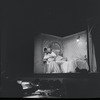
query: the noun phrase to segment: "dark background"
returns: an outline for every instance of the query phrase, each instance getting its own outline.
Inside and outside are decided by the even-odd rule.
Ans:
[[[51,1],[51,0],[47,2],[45,1],[40,1],[34,2],[34,0],[4,0],[0,1],[0,10],[1,12],[0,17],[0,21],[1,45],[1,65],[2,71],[7,71],[8,75],[18,77],[27,76],[31,76],[33,75],[33,71],[34,43],[34,39],[37,34],[41,33],[54,34],[52,35],[64,36],[76,33],[85,30],[87,30],[87,24],[89,24],[93,18],[97,19],[97,16],[100,16],[100,1],[98,0],[67,0],[64,2],[59,1],[61,2],[55,1],[57,2]],[[97,61],[97,62],[99,66],[99,61],[100,57],[99,54],[100,50],[99,48],[99,44],[98,44],[100,40],[99,37],[100,31],[99,26],[98,24],[98,28],[94,30],[93,35],[93,41],[95,45]]]

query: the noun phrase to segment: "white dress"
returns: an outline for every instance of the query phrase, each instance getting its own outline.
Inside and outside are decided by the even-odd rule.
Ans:
[[[57,63],[55,61],[56,54],[53,52],[49,53],[51,54],[46,54],[44,57],[44,59],[47,59],[47,72],[45,73],[60,73],[61,72],[59,67]]]
[[[63,73],[75,72],[76,64],[77,63],[73,60],[68,61],[64,60],[62,56],[58,56],[56,59],[57,64],[59,65],[62,72]]]

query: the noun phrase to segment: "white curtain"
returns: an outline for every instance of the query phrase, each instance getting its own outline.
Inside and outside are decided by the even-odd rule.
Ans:
[[[92,37],[90,32],[88,32],[88,36],[89,44],[89,62],[90,68],[90,72],[97,72],[97,67],[95,54],[95,50],[94,45],[92,41]]]

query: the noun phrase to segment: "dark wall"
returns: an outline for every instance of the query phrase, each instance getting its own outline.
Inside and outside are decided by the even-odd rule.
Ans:
[[[0,69],[1,67],[1,36],[2,24],[2,17],[0,12]],[[1,8],[0,10],[1,12]]]
[[[90,2],[84,2],[84,5],[82,2],[77,2],[76,1],[73,3],[72,2],[68,3],[64,7],[52,8],[51,5],[47,8],[48,7],[44,7],[41,3],[41,6],[38,5],[32,6],[31,0],[28,2],[24,0],[18,0],[16,1],[12,0],[8,1],[2,0],[2,2],[0,4],[2,13],[3,25],[3,29],[2,34],[4,35],[3,43],[4,43],[3,47],[1,48],[6,48],[5,51],[2,49],[3,54],[2,61],[2,68],[6,69],[8,73],[12,75],[13,76],[26,76],[32,74],[33,74],[33,36],[34,38],[37,33],[50,33],[55,34],[61,36],[68,35],[72,33],[78,32],[83,30],[86,29],[86,25],[85,20],[87,17],[91,17],[91,16],[97,12],[98,14],[98,6],[92,7],[92,5],[94,5],[93,1],[91,6]],[[99,49],[96,49],[98,55]],[[84,8],[86,3],[87,3],[86,8]],[[97,35],[97,37],[99,41],[99,37]],[[99,58],[98,56],[98,61],[99,61],[100,56]],[[96,40],[94,40],[98,42],[95,43],[98,43],[99,42]],[[95,47],[98,48],[98,45]],[[78,5],[78,3],[79,3],[81,4]],[[77,4],[78,6],[78,8],[77,9]],[[76,2],[75,6],[74,4]],[[95,12],[95,13],[91,13],[94,12]],[[6,39],[6,42],[4,42],[5,41]],[[90,5],[90,9],[89,7]],[[90,11],[90,15],[89,13]],[[35,36],[34,34],[35,32]]]
[[[33,74],[33,35],[34,37],[32,30],[32,21],[31,16],[29,20],[28,18],[27,20],[27,16],[30,16],[30,15],[26,13],[30,13],[27,11],[30,11],[30,8],[28,8],[24,9],[24,6],[18,1],[14,2],[13,0],[11,1],[2,2],[3,5],[2,6],[3,25],[3,28],[2,35],[5,35],[4,40],[1,42],[6,44],[1,45],[3,46],[1,47],[6,49],[6,52],[5,50],[6,55],[3,56],[2,61],[5,60],[3,61],[7,60],[6,62],[5,68],[6,72],[11,76],[27,76]],[[4,64],[3,63],[2,68],[4,68]],[[5,63],[5,62],[1,62],[4,63]],[[6,43],[5,42],[6,39]],[[5,56],[5,58],[3,57]],[[6,48],[5,47],[6,45]]]

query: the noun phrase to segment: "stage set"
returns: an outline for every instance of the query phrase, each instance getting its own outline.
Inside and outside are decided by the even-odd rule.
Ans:
[[[87,72],[97,72],[96,60],[95,56],[95,52],[92,41],[91,34],[88,34],[86,30],[85,31],[79,32],[78,33],[63,37],[61,37],[53,35],[41,33],[41,34],[37,36],[34,42],[34,73],[37,74],[37,73],[39,74],[43,73],[44,74],[67,73],[76,73],[80,71],[78,70],[83,70]],[[93,57],[93,59],[90,58]],[[92,65],[91,63],[92,61]]]

